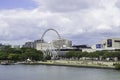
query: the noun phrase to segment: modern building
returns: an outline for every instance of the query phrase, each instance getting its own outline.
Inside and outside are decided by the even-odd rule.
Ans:
[[[92,49],[101,50],[120,50],[120,38],[110,38],[103,40],[99,43],[92,46]]]
[[[46,50],[51,48],[51,43],[44,42],[42,43],[37,43],[36,45],[36,49],[39,50]]]
[[[64,49],[68,48],[71,48],[72,46],[72,41],[65,39],[57,39],[59,40],[54,40],[51,42],[55,48],[61,49],[66,48]]]
[[[87,48],[91,49],[92,48],[86,45],[74,45],[71,47],[79,49],[89,49]]]
[[[94,50],[90,47],[86,45],[74,45],[72,46],[75,50],[76,49],[83,52],[94,52],[96,50]]]
[[[72,47],[72,41],[64,39],[59,39],[61,40],[54,40],[48,43],[46,42],[40,42],[36,43],[36,48],[37,50],[41,50],[44,49],[42,50],[47,49],[61,49],[65,48],[66,49]]]

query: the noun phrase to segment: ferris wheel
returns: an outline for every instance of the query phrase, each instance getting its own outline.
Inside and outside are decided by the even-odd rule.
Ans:
[[[59,48],[55,48],[55,45],[51,42],[49,43],[47,42],[48,45],[44,48],[43,49],[43,44],[41,42],[41,51],[43,52],[44,56],[44,57],[48,55],[49,55],[53,58],[55,58],[58,54],[60,50],[61,45],[60,47],[59,45]],[[41,41],[44,41],[44,37],[46,33],[50,31],[54,31],[57,35],[58,37],[58,41],[61,40],[61,36],[60,35],[57,31],[58,30],[52,29],[47,29],[43,34],[41,38]],[[60,43],[59,42],[59,44],[60,44]]]

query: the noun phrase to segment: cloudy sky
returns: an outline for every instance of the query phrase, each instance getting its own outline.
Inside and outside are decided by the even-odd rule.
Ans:
[[[40,39],[41,36],[43,32],[47,29],[51,28],[56,29],[63,38],[69,39],[73,41],[73,44],[88,44],[90,45],[100,41],[103,39],[108,38],[115,38],[120,37],[120,0],[0,0],[0,43],[15,44],[22,44],[27,41],[31,41],[33,40]],[[50,31],[45,35],[45,39],[48,40],[53,40],[51,39],[57,38],[57,36],[54,32]]]

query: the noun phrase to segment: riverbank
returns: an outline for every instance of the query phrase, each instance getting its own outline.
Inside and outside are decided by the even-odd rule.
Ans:
[[[97,61],[74,61],[60,60],[48,60],[50,61],[42,62],[43,61],[35,62],[24,62],[19,64],[32,65],[43,65],[56,66],[61,66],[74,67],[80,67],[89,68],[93,68],[106,69],[115,69],[115,66],[113,64],[116,62],[111,62]]]

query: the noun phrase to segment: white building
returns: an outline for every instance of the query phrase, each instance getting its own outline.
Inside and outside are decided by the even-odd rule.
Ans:
[[[65,48],[66,49],[72,47],[72,41],[64,39],[59,39],[61,40],[53,40],[53,41],[48,43],[46,42],[40,42],[36,43],[36,49],[39,50],[52,49],[61,49]]]
[[[111,38],[103,40],[101,42],[92,46],[92,49],[101,50],[120,50],[120,38]]]
[[[72,41],[65,39],[57,39],[59,40],[54,40],[51,42],[55,48],[61,49],[64,48],[68,48],[72,47]]]
[[[51,48],[51,43],[47,43],[45,42],[43,43],[37,43],[36,45],[36,49],[39,50],[46,50]]]

